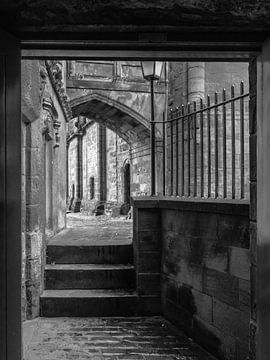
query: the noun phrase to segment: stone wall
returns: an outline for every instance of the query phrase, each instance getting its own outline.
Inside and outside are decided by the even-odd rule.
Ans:
[[[100,193],[99,173],[98,168],[98,123],[93,123],[87,128],[83,137],[83,171],[83,189],[82,210],[86,211],[94,208],[99,199]],[[91,181],[92,176],[94,180],[93,190],[91,190]]]
[[[223,102],[223,89],[226,89],[226,99],[231,98],[231,86],[235,84],[235,96],[240,95],[240,82],[244,80],[244,93],[249,93],[248,68],[248,63],[215,62],[197,63],[179,63],[173,62],[168,64],[170,69],[169,78],[169,107],[174,109],[178,106],[185,105],[190,101],[190,108],[184,107],[185,114],[194,111],[194,100],[196,104],[196,111],[200,108],[200,99],[203,99],[204,107],[207,102],[207,94],[210,94],[210,105],[214,104],[215,92],[217,92],[218,103]],[[182,120],[178,121],[179,154],[178,158],[179,170],[179,194],[187,196],[201,196],[201,119],[199,113],[196,117],[197,185],[197,194],[194,194],[194,137],[195,122],[194,117],[189,117],[190,127],[190,157],[188,158],[188,122],[186,117],[184,121],[184,149],[185,159],[182,158]],[[223,175],[224,156],[223,151],[223,106],[218,107],[217,115],[218,119],[218,197],[233,198],[232,181],[232,151],[231,104],[226,106],[226,173],[227,191],[224,195],[223,186],[224,182]],[[215,152],[216,143],[215,134],[215,117],[214,110],[210,110],[210,166],[208,152],[208,114],[204,111],[202,120],[203,126],[203,145],[204,149],[203,156],[203,197],[215,197]],[[167,127],[167,194],[171,194],[171,176],[173,176],[173,193],[175,193],[176,183],[176,121]],[[234,102],[235,115],[235,198],[240,198],[240,168],[240,100]],[[244,100],[244,198],[249,200],[249,133],[248,96]],[[182,160],[185,164],[184,181],[185,185],[182,191]],[[171,165],[171,131],[173,135],[173,165]],[[211,186],[208,192],[208,171],[210,167]],[[188,185],[188,159],[190,163],[190,189]]]
[[[162,312],[164,316],[187,333],[191,337],[219,358],[228,360],[233,359],[245,360],[248,355],[249,341],[250,297],[249,248],[249,206],[245,204],[235,204],[211,202],[198,202],[160,199],[154,200],[136,198],[134,202],[134,250],[137,278],[137,291],[142,296],[152,297],[155,307],[161,295]]]
[[[76,179],[77,159],[77,138],[75,137],[69,142],[68,151],[68,167],[69,179],[68,177],[69,194],[68,207],[70,207],[73,203],[76,193],[76,183],[77,179]]]
[[[107,197],[108,201],[115,203],[124,203],[124,167],[126,162],[130,162],[130,148],[129,144],[116,134],[108,129],[107,132],[107,185]]]
[[[65,227],[66,195],[65,182],[66,176],[65,172],[66,160],[66,121],[62,110],[48,74],[45,63],[41,61],[22,61],[22,183],[22,258],[23,266],[22,291],[23,318],[33,318],[39,315],[39,296],[43,287],[43,269],[45,261],[45,249],[47,238]]]
[[[111,130],[106,129],[106,201],[109,203],[120,204],[124,203],[124,167],[128,162],[130,165],[130,196],[150,195],[150,187],[149,138],[141,143],[133,143],[131,147],[127,142]],[[83,184],[82,197],[82,210],[91,212],[100,200],[100,191],[101,187],[100,176],[99,161],[101,157],[99,145],[99,138],[98,123],[91,122],[84,130],[83,140],[82,163]],[[69,197],[68,204],[71,210],[71,204],[74,200],[72,197],[73,191],[76,197],[77,181],[77,137],[75,136],[70,139],[68,149],[68,157],[69,161],[68,170]],[[94,181],[94,186],[90,184]]]
[[[99,163],[100,155],[98,149],[99,138],[98,135],[98,131],[99,123],[93,123],[85,129],[85,133],[83,137],[83,187],[82,210],[85,211],[92,211],[100,199],[100,189],[101,185],[100,180]],[[118,204],[124,202],[124,197],[123,193],[124,189],[123,168],[126,160],[130,161],[129,145],[115,133],[107,128],[106,131],[106,184],[106,202]],[[74,146],[74,139],[70,144],[70,150],[69,154],[70,162],[70,181],[72,181],[71,172],[74,172],[76,152],[73,150]],[[90,190],[92,186],[91,181],[94,181],[94,190]]]

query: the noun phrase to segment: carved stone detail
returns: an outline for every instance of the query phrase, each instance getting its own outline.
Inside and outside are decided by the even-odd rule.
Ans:
[[[57,96],[67,121],[71,120],[73,116],[72,115],[71,107],[70,106],[68,96],[67,96],[63,80],[63,65],[61,61],[53,60],[49,61],[46,61],[46,65],[49,76],[55,91],[56,91]]]
[[[45,136],[45,140],[49,141],[54,139],[54,147],[59,147],[60,139],[59,133],[59,129],[61,125],[61,123],[58,119],[58,113],[53,103],[53,102],[49,93],[45,92],[42,104],[43,112],[42,110],[43,128],[42,132]]]
[[[40,71],[39,69],[40,77],[40,86],[39,97],[40,101],[42,100],[46,85],[48,75],[46,69],[43,65],[40,65]]]

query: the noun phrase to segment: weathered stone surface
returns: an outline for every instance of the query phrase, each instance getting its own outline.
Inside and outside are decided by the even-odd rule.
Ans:
[[[245,256],[239,273],[232,275],[229,271],[239,270],[236,268],[238,253],[247,255],[249,251],[249,233],[248,206],[240,211],[237,204],[221,207],[206,203],[186,203],[156,199],[152,202],[140,200],[134,202],[134,207],[138,213],[145,211],[145,206],[153,207],[151,211],[157,213],[161,212],[162,271],[161,282],[162,309],[165,316],[208,349],[219,357],[225,359],[236,358],[246,353],[245,346],[248,340],[247,332],[249,319],[249,279],[247,275],[249,268],[249,257]],[[232,249],[235,250],[230,268],[229,257]],[[227,311],[231,315],[226,319],[222,320],[223,313]],[[234,321],[239,321],[238,330],[234,327]],[[232,316],[236,316],[237,320],[229,321]],[[138,227],[137,221],[134,226]]]
[[[23,201],[22,206],[23,220],[23,229],[25,241],[23,257],[23,287],[27,301],[27,307],[25,301],[23,297],[24,311],[23,317],[29,318],[39,316],[39,296],[43,286],[43,266],[45,257],[44,253],[46,238],[61,229],[65,226],[66,196],[65,184],[66,174],[66,129],[65,119],[62,108],[59,102],[43,61],[30,61],[22,60],[22,67],[22,145],[22,170],[23,178],[22,187]],[[57,117],[57,142],[53,126],[53,116]],[[51,124],[50,138],[45,133],[45,127]],[[49,111],[54,107],[54,115]]]
[[[257,289],[258,285],[257,283],[258,273],[257,266],[253,265],[251,265],[251,269],[250,290],[250,296],[251,318],[255,324],[256,320],[257,322],[257,296],[258,298]]]
[[[223,302],[233,306],[238,306],[239,283],[238,279],[226,273],[219,272],[214,270],[205,269],[203,276],[203,292],[208,294]]]
[[[196,315],[203,320],[210,324],[212,323],[213,319],[213,298],[210,296],[198,291],[194,289],[192,289],[192,293],[194,297],[194,301],[196,309]]]
[[[249,146],[250,156],[250,181],[254,181],[255,182],[257,178],[257,136],[252,134],[249,139],[250,147]]]
[[[206,349],[219,358],[232,359],[236,358],[236,341],[235,337],[234,337],[229,334],[222,331],[216,327],[211,324],[209,324],[202,320],[196,315],[193,320],[193,335],[196,342],[202,346],[204,346]]]
[[[242,341],[247,343],[249,336],[249,314],[247,313],[225,304],[217,300],[214,300],[213,305],[213,324],[222,331],[238,338]]]
[[[74,358],[96,360],[106,359],[111,360],[115,359],[140,360],[150,359],[154,360],[158,358],[171,359],[179,357],[187,358],[191,360],[211,360],[214,358],[208,354],[194,344],[183,333],[179,331],[166,320],[160,317],[142,318],[107,318],[69,319],[65,318],[51,319],[39,319],[34,322],[25,322],[23,327],[25,360],[35,360],[44,358],[51,360],[69,357]]]
[[[250,333],[249,340],[250,338],[249,347],[249,359],[252,360],[256,360],[257,342],[257,326],[256,322],[251,322],[250,325],[250,330],[249,335]]]
[[[138,233],[139,247],[140,251],[155,251],[159,250],[160,244],[159,236],[159,232],[157,231],[151,231],[145,230],[147,231],[139,231]]]
[[[256,222],[257,220],[257,183],[255,182],[251,182],[250,185],[250,218],[251,220]]]
[[[238,278],[250,281],[250,254],[248,249],[244,249],[235,247],[230,247],[229,264],[229,273],[234,276]]]
[[[250,300],[251,302],[250,295],[250,280],[244,280],[240,279],[239,282],[239,306],[241,310],[246,311],[249,313],[250,311]]]
[[[137,267],[139,273],[159,273],[161,269],[161,264],[160,253],[158,252],[141,252],[140,250],[140,255],[138,260]]]
[[[143,273],[145,274],[138,274],[137,281],[137,290],[140,296],[141,295],[159,295],[160,293],[160,274],[155,274],[147,273],[149,274]]]
[[[147,231],[151,230],[155,230],[159,229],[160,221],[159,211],[158,213],[157,211],[150,209],[141,209],[138,216],[138,228],[141,230],[147,230]]]
[[[257,263],[257,223],[252,221],[250,223],[250,258],[251,264],[256,265]]]

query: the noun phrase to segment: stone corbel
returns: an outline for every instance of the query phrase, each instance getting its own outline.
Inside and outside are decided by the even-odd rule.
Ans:
[[[55,140],[54,146],[55,148],[60,146],[60,140],[59,129],[61,126],[61,122],[55,119],[53,122],[53,127],[55,131],[54,130]]]
[[[54,147],[59,147],[60,142],[59,129],[61,125],[61,123],[58,119],[58,113],[54,105],[50,95],[49,93],[45,93],[45,95],[43,99],[42,105],[44,113],[43,117],[44,121],[44,124],[42,132],[45,136],[46,140],[49,141],[54,139]]]
[[[86,118],[82,116],[78,117],[74,124],[77,129],[75,130],[75,134],[78,135],[83,135],[84,133],[86,122]]]

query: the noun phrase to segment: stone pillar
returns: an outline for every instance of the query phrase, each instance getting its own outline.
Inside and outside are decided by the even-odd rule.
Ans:
[[[73,212],[80,212],[81,208],[82,197],[83,191],[83,174],[82,153],[82,143],[83,133],[84,132],[80,131],[76,134],[77,138],[77,159],[76,180],[76,191],[74,203],[73,208]]]
[[[98,145],[99,163],[99,174],[100,196],[100,201],[102,202],[106,202],[107,198],[107,156],[106,131],[106,126],[103,124],[99,124],[98,131]]]
[[[66,145],[66,202],[68,208],[69,202],[69,142],[67,142]]]
[[[190,102],[197,101],[200,99],[204,99],[205,91],[205,63],[203,62],[188,62],[187,65],[187,102]]]

